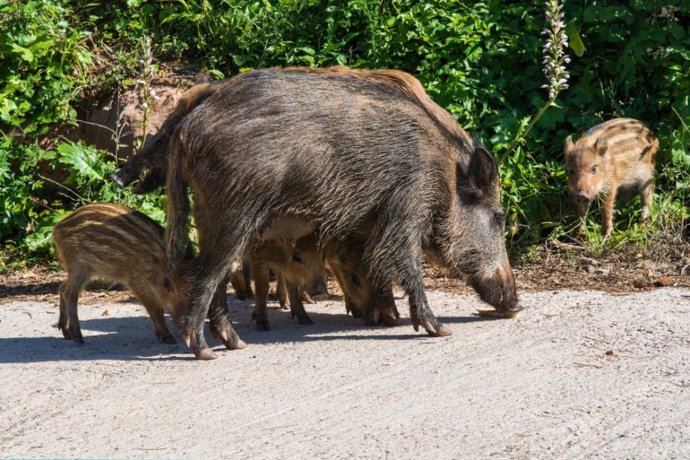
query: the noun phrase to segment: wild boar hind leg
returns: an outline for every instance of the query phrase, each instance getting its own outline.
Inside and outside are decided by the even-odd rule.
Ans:
[[[641,199],[641,205],[640,224],[646,223],[649,218],[650,212],[650,208],[652,204],[653,200],[653,192],[654,188],[652,179],[649,179],[641,184],[639,188],[639,192]]]
[[[185,339],[197,359],[204,360],[217,359],[216,355],[206,342],[204,334],[204,327],[207,316],[213,319],[222,313],[227,314],[227,305],[223,301],[224,307],[218,302],[214,302],[214,298],[217,294],[219,288],[224,282],[227,271],[221,264],[205,263],[196,263],[196,269],[191,276],[191,288],[189,294],[189,307],[185,318],[187,322],[182,328]]]
[[[78,267],[69,271],[68,277],[61,285],[59,289],[60,301],[60,312],[58,326],[62,333],[65,339],[70,339],[80,343],[84,343],[79,321],[78,316],[78,301],[79,293],[90,277],[90,271],[86,268]]]
[[[233,350],[238,349],[242,349],[246,347],[246,343],[241,339],[234,329],[227,313],[227,277],[219,286],[216,290],[209,311],[210,329],[214,337],[222,341],[227,349]]]

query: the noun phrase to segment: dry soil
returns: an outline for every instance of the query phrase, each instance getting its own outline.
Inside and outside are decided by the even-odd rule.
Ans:
[[[435,339],[413,330],[402,298],[397,300],[404,324],[393,328],[369,326],[345,314],[344,303],[337,298],[307,306],[315,325],[302,326],[274,304],[269,313],[273,331],[256,332],[250,320],[252,304],[228,297],[230,314],[241,337],[250,345],[244,350],[226,352],[220,343],[211,341],[220,358],[210,362],[195,361],[184,345],[158,344],[144,309],[124,292],[108,293],[86,292],[80,310],[85,345],[65,340],[54,326],[57,320],[56,295],[41,291],[55,288],[48,279],[31,295],[4,296],[0,303],[0,458],[389,458],[690,458],[690,288],[668,287],[627,293],[595,291],[551,290],[521,292],[525,310],[514,320],[481,319],[473,314],[483,304],[470,292],[430,290],[432,308],[454,335]]]

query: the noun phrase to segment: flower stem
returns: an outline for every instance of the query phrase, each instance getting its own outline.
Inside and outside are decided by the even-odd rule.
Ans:
[[[515,139],[508,149],[503,153],[499,160],[499,164],[501,164],[517,147],[520,142],[525,139],[527,135],[539,120],[554,103],[556,98],[555,97],[550,99],[545,103],[531,120],[524,132],[519,136]]]

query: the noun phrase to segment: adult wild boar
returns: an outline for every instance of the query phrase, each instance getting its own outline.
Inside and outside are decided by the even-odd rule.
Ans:
[[[422,274],[422,251],[433,251],[445,263],[464,274],[483,300],[503,311],[520,309],[515,284],[504,242],[504,214],[500,204],[497,167],[492,155],[460,128],[450,114],[431,101],[418,81],[406,73],[389,70],[356,70],[338,67],[323,70],[294,68],[258,70],[236,76],[215,87],[213,92],[179,122],[168,147],[166,249],[173,286],[180,286],[178,301],[188,305],[185,336],[198,359],[215,358],[203,336],[203,324],[214,292],[232,264],[261,239],[262,232],[276,219],[290,219],[303,225],[302,236],[318,228],[321,241],[339,240],[370,228],[362,257],[369,273],[381,287],[397,281],[408,294],[413,328],[424,327],[430,335],[443,336],[451,333],[432,313],[426,298]],[[199,255],[191,261],[183,258],[187,246],[189,205],[187,189],[194,191],[194,217],[198,229]]]
[[[165,256],[163,244],[163,227],[142,213],[122,205],[111,203],[95,203],[80,207],[55,225],[53,231],[53,238],[58,258],[67,273],[67,278],[60,286],[60,310],[58,326],[65,338],[84,343],[78,316],[77,304],[79,294],[84,285],[93,277],[124,284],[137,296],[147,310],[154,325],[158,339],[166,343],[176,343],[166,325],[164,317],[164,306],[169,306],[171,288],[165,274]],[[211,317],[211,330],[231,349],[245,348],[246,344],[238,337],[226,316]],[[214,302],[219,304],[213,311],[222,310],[226,300],[224,296],[214,298]],[[170,314],[177,320],[177,312],[171,309]]]
[[[643,223],[649,218],[649,209],[653,200],[654,160],[659,148],[659,143],[655,135],[640,121],[627,118],[619,118],[607,121],[590,129],[574,144],[570,135],[566,138],[564,153],[568,171],[568,188],[576,202],[580,223],[576,233],[581,233],[583,226],[583,219],[595,197],[602,194],[604,198],[602,206],[602,233],[606,238],[613,232],[613,213],[616,196],[619,192],[627,202],[635,193],[640,195],[642,208],[639,222]]]

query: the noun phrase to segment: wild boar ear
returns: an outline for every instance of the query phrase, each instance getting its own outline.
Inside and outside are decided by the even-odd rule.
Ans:
[[[483,146],[477,146],[472,155],[468,168],[468,173],[470,181],[481,191],[488,191],[494,182],[497,175],[497,166],[494,158]]]
[[[596,141],[595,146],[595,148],[598,154],[603,157],[606,154],[608,145],[607,140],[605,137],[601,137]]]
[[[569,135],[565,140],[565,150],[567,151],[573,149],[574,145],[573,141],[572,140],[572,135]]]
[[[566,160],[571,157],[573,156],[574,144],[572,140],[572,135],[570,135],[565,139],[564,150],[564,155],[566,159]]]

